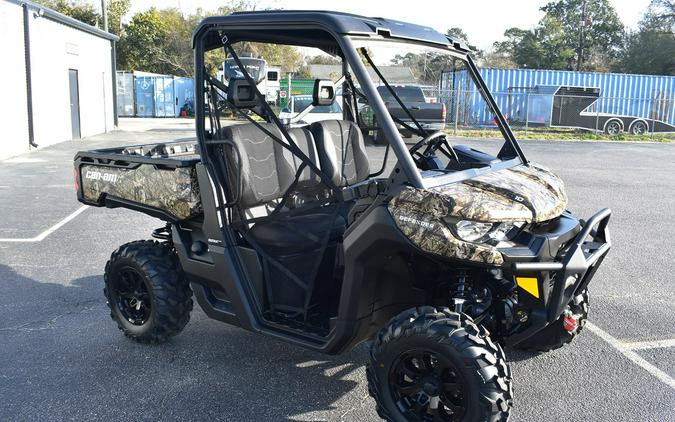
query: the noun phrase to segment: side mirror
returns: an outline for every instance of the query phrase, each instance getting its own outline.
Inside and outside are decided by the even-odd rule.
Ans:
[[[290,113],[290,109],[288,108],[284,108],[280,111],[283,113]]]
[[[256,106],[258,103],[255,92],[255,88],[250,85],[246,79],[240,78],[231,78],[229,81],[227,97],[237,108],[250,108]]]
[[[319,106],[328,106],[332,105],[335,99],[336,95],[335,85],[332,80],[324,79],[316,79],[314,85],[313,96],[313,100],[312,105],[316,107]]]
[[[358,104],[366,104],[368,103],[367,99],[363,98],[364,97],[359,97],[357,101]]]

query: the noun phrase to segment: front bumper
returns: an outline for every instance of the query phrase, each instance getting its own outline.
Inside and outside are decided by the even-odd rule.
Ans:
[[[589,220],[582,224],[579,233],[573,238],[553,261],[545,262],[513,262],[512,269],[515,277],[523,275],[534,275],[540,280],[553,280],[549,289],[543,288],[548,294],[540,299],[533,310],[528,327],[525,331],[514,336],[509,343],[517,343],[552,322],[558,319],[572,298],[585,290],[592,279],[596,271],[611,248],[611,243],[608,225],[611,214],[611,209],[603,209],[592,216]]]

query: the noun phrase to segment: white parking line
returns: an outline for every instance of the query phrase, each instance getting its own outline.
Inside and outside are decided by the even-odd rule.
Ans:
[[[46,230],[41,233],[37,236],[32,238],[15,239],[9,238],[0,238],[0,242],[16,242],[14,243],[23,242],[29,243],[32,242],[39,242],[43,240],[48,236],[59,229],[66,224],[72,220],[89,207],[84,205],[66,217],[62,220]]]
[[[660,369],[650,363],[641,357],[631,349],[630,349],[623,343],[597,326],[587,321],[586,326],[589,330],[598,336],[617,350],[628,359],[639,366],[664,383],[673,389],[675,389],[675,379]]]
[[[624,347],[629,350],[643,350],[659,348],[664,348],[675,347],[675,339],[668,339],[664,340],[660,340],[648,341],[629,343],[624,343]]]

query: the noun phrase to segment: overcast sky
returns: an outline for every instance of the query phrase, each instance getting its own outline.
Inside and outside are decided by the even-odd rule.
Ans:
[[[288,9],[315,9],[336,10],[369,16],[378,16],[416,23],[434,28],[444,33],[450,27],[459,26],[468,34],[471,43],[482,49],[488,49],[493,42],[502,39],[504,31],[512,26],[531,30],[543,16],[539,9],[547,0],[519,0],[515,1],[499,0],[444,0],[440,1],[422,0],[403,1],[399,0],[336,0],[332,1],[304,0],[260,0],[261,7],[270,7]],[[177,7],[188,13],[199,7],[205,10],[212,10],[226,2],[222,0],[132,0],[132,13],[145,10],[152,6],[159,8],[170,7]],[[649,4],[649,0],[610,0],[625,25],[634,29]]]

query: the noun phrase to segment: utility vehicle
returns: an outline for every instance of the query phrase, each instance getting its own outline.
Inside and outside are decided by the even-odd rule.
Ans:
[[[188,321],[194,298],[209,317],[327,354],[342,353],[365,341],[372,340],[366,378],[380,417],[394,421],[506,421],[512,406],[512,379],[502,346],[549,350],[569,342],[582,328],[588,313],[588,285],[610,247],[607,208],[583,222],[567,211],[567,198],[561,180],[545,168],[528,161],[462,43],[425,27],[396,21],[330,12],[264,11],[205,18],[194,34],[196,103],[210,105],[196,110],[196,142],[178,142],[77,153],[75,163],[78,200],[90,205],[129,208],[161,219],[167,223],[153,232],[156,241],[135,241],[114,251],[104,271],[105,294],[113,319],[126,336],[141,343],[160,343],[179,333]],[[477,94],[493,114],[504,141],[486,141],[484,151],[453,143],[444,132],[428,132],[413,116],[378,69],[397,53],[438,65],[436,71],[469,70]],[[256,81],[246,71],[224,84],[205,69],[204,55],[221,52],[246,70],[236,52],[242,43],[273,43],[313,49],[342,61],[342,73],[331,80],[315,80],[312,107],[330,106],[342,90],[342,117],[297,127],[311,107],[291,119],[280,120],[256,88]],[[387,146],[366,146],[358,121],[359,97],[371,104]],[[411,124],[389,114],[374,79],[388,90]],[[397,129],[400,124],[420,138],[408,149]],[[221,120],[225,108],[235,112],[244,123]],[[419,86],[432,84],[433,72],[420,75]]]

